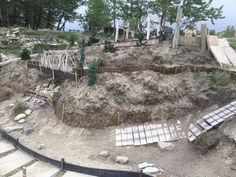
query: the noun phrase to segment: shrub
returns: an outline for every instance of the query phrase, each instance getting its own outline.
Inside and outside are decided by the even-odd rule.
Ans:
[[[45,43],[38,42],[40,43],[34,43],[32,50],[32,52],[33,54],[41,52],[44,50],[47,50],[47,44]]]
[[[75,42],[76,42],[78,37],[76,36],[78,35],[72,34],[69,39],[70,47],[74,46]]]
[[[231,74],[225,73],[227,72],[223,72],[215,71],[217,72],[213,72],[211,77],[211,81],[212,85],[225,86],[226,86],[230,83],[232,82],[230,75]]]
[[[24,48],[21,53],[21,59],[24,60],[29,60],[30,58],[30,51],[28,49]]]
[[[147,44],[145,43],[147,42],[143,42],[144,38],[145,40],[145,35],[141,32],[139,32],[135,37],[139,40],[135,43],[139,46]]]
[[[103,52],[108,52],[112,53],[116,52],[116,48],[115,50],[114,45],[112,45],[110,41],[105,40],[105,42]]]
[[[88,78],[87,76],[88,80],[88,86],[93,86],[96,82],[96,77],[97,63],[96,59],[92,60],[94,61],[89,65],[88,74]]]
[[[194,148],[199,150],[205,153],[206,152],[214,148],[219,142],[221,138],[221,133],[220,135],[219,130],[212,130],[208,132],[206,132],[202,134],[198,137],[197,138],[194,142],[193,144]]]
[[[63,43],[59,45],[58,48],[60,50],[65,50],[67,48],[67,44]]]
[[[13,109],[13,114],[16,115],[17,115],[24,112],[27,108],[25,104],[21,102],[17,102],[14,108]]]
[[[1,53],[0,56],[0,62],[4,61],[3,60]]]
[[[99,39],[96,38],[96,32],[92,32],[91,37],[89,37],[89,39],[87,43],[88,46],[92,46],[91,45],[99,42]]]
[[[76,69],[77,74],[81,77],[81,71],[83,71],[84,64],[85,58],[85,49],[83,41],[81,46],[80,53],[80,58],[81,59],[77,60],[77,71]]]
[[[60,77],[56,75],[55,76],[55,77],[51,82],[57,86],[59,86],[63,83],[63,79]]]

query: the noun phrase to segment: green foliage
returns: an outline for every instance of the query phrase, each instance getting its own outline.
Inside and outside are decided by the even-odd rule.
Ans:
[[[21,102],[17,102],[14,108],[13,109],[13,114],[16,115],[17,115],[24,112],[27,108],[25,104]]]
[[[209,33],[211,35],[216,35],[217,34],[215,30],[210,30]]]
[[[144,45],[148,42],[144,42],[142,41],[146,38],[145,37],[144,33],[140,32],[136,35],[136,38],[139,40],[135,43],[139,46]]]
[[[28,49],[24,48],[21,53],[21,60],[29,60],[30,58],[30,51]]]
[[[99,42],[99,39],[96,38],[96,32],[92,32],[91,36],[90,36],[88,41],[87,42],[87,46],[91,46],[91,45]]]
[[[69,39],[70,47],[74,46],[75,42],[76,42],[78,37],[76,36],[78,35],[72,34]]]
[[[228,40],[231,47],[235,48],[236,50],[236,38],[229,38]]]
[[[34,54],[39,53],[46,49],[47,49],[47,45],[48,44],[44,43],[38,42],[40,43],[34,43],[33,47],[32,48],[32,53]]]
[[[58,48],[60,50],[64,50],[68,47],[67,44],[63,43],[59,45]]]
[[[89,0],[88,3],[88,10],[84,19],[85,25],[89,32],[90,31],[98,31],[103,30],[103,28],[110,25],[109,9],[107,4],[105,0]]]
[[[236,33],[236,30],[234,26],[227,26],[227,28],[222,32],[222,36],[225,37],[232,38],[230,37],[235,37]]]
[[[53,78],[52,83],[56,85],[56,86],[60,86],[63,82],[63,80],[60,76],[56,75],[55,74],[54,80]]]
[[[0,53],[0,64],[3,60],[2,55]]]
[[[88,80],[88,86],[93,86],[96,82],[96,77],[97,63],[96,59],[94,59],[92,63],[90,63],[88,71],[88,78],[87,76]]]
[[[211,81],[212,85],[221,86],[226,86],[231,83],[234,82],[231,78],[230,76],[231,75],[225,72],[221,72],[217,71],[215,72],[213,72],[211,77]]]
[[[85,45],[83,40],[80,51],[80,58],[81,59],[77,60],[77,70],[76,70],[78,75],[81,77],[81,73],[83,70],[85,58]]]
[[[116,48],[114,48],[114,45],[111,45],[113,44],[109,41],[105,40],[105,42],[103,52],[107,52],[105,53],[109,52],[112,53],[116,52]]]

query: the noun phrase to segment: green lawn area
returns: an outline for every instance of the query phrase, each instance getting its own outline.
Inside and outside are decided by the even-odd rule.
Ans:
[[[236,37],[232,38],[228,38],[229,43],[231,47],[236,48]]]

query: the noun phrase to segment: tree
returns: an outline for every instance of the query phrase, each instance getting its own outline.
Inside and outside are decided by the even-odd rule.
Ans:
[[[222,36],[225,37],[235,37],[236,31],[235,27],[233,26],[227,26],[227,28],[222,32]]]
[[[143,30],[143,17],[147,16],[149,8],[149,1],[147,0],[125,0],[123,1],[122,10],[122,17],[124,21],[129,23],[130,25],[131,30],[138,32],[142,32]]]
[[[182,27],[193,27],[195,26],[197,22],[202,21],[210,20],[214,24],[215,19],[220,19],[225,18],[222,16],[223,10],[223,5],[218,8],[211,7],[213,0],[184,0],[183,3],[183,10]],[[170,22],[170,24],[171,24],[175,23],[176,19],[176,12],[177,6],[181,4],[181,0],[155,0],[151,2],[150,3],[150,9],[151,7],[153,13],[158,15],[161,18],[160,23],[161,27],[164,27],[166,21]]]
[[[120,18],[122,13],[121,13],[122,11],[121,6],[123,2],[122,0],[107,0],[107,4],[109,9],[109,14],[113,22],[113,26],[115,27],[116,23],[115,25],[116,19]]]
[[[109,17],[109,9],[105,1],[103,0],[89,0],[88,3],[88,10],[86,13],[85,19],[84,19],[87,24],[86,25],[88,29],[90,32],[102,30],[105,27],[110,25],[110,21],[111,21]]]
[[[97,63],[96,59],[94,59],[92,63],[89,64],[88,75],[87,79],[88,77],[88,86],[93,86],[96,82],[96,77]]]

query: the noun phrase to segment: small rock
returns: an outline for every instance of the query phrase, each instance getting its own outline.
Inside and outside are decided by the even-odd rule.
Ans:
[[[158,168],[154,167],[147,167],[143,169],[143,173],[150,174],[154,174],[159,173],[162,171]]]
[[[31,114],[32,112],[33,111],[29,109],[24,112],[27,116]]]
[[[122,164],[127,164],[129,160],[128,157],[124,156],[117,156],[116,158],[116,162]]]
[[[41,150],[45,148],[45,145],[41,144],[38,146],[38,150]]]
[[[145,162],[143,163],[138,164],[138,168],[141,169],[143,169],[147,167],[153,167],[154,165],[155,164]]]
[[[16,121],[20,121],[18,120],[25,119],[26,118],[26,114],[25,114],[21,113],[23,114],[19,114],[13,119]]]
[[[11,104],[9,104],[8,107],[11,108],[15,106],[15,104],[13,103]]]
[[[48,84],[44,83],[46,84],[43,84],[43,87],[46,88],[48,87]]]
[[[234,163],[230,166],[231,170],[236,170],[236,162]]]
[[[166,150],[170,150],[174,149],[175,145],[173,143],[167,142],[158,142],[158,145],[161,149]]]
[[[21,125],[15,125],[17,126],[13,126],[5,127],[4,130],[8,133],[10,133],[14,131],[19,131],[23,129],[23,126]]]
[[[102,151],[99,153],[99,157],[100,156],[104,158],[106,158],[110,156],[110,153],[107,151]]]
[[[26,120],[24,119],[22,119],[17,122],[21,124],[22,124],[26,122]]]
[[[28,97],[24,97],[22,100],[22,102],[28,102],[31,98],[29,95]]]
[[[33,131],[33,127],[31,125],[27,125],[23,127],[23,132],[22,132],[24,135],[28,135],[32,133]]]

